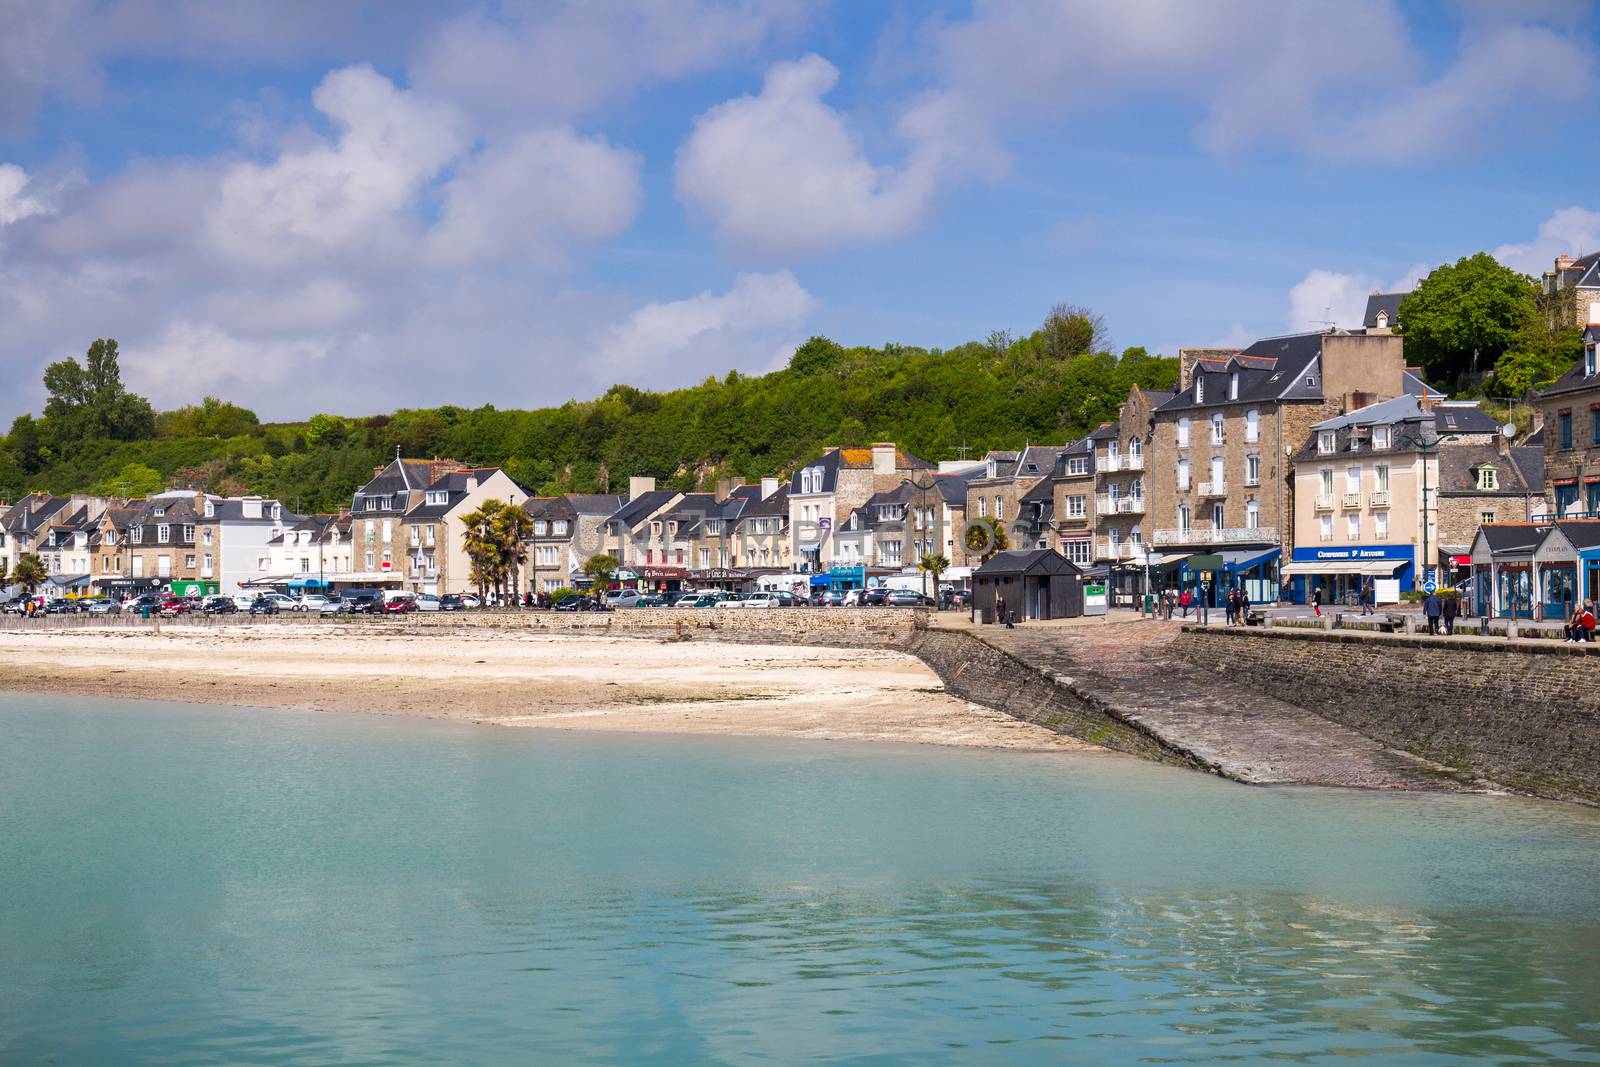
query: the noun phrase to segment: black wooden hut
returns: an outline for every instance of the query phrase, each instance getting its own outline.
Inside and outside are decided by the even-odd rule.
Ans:
[[[997,602],[1003,600],[1005,610],[1019,620],[1043,620],[1075,617],[1083,615],[1083,594],[1079,568],[1054,549],[999,552],[973,572],[974,605],[984,623],[1000,621],[996,613]]]

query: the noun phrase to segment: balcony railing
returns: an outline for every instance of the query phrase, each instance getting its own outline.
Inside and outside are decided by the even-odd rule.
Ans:
[[[1102,515],[1115,514],[1142,514],[1146,508],[1142,497],[1132,497],[1120,496],[1115,498],[1104,495],[1096,498],[1096,508],[1098,513]]]
[[[1369,495],[1369,504],[1374,507],[1387,506],[1391,504],[1391,495],[1389,491],[1375,491]]]
[[[1202,497],[1219,497],[1227,495],[1226,482],[1221,480],[1200,483],[1198,487],[1198,494]]]
[[[1278,541],[1278,530],[1274,527],[1240,528],[1227,527],[1221,528],[1206,528],[1192,527],[1188,529],[1157,529],[1154,534],[1154,542],[1157,546],[1176,545],[1208,545],[1238,543],[1273,543]]]
[[[1353,493],[1347,493],[1343,495],[1342,504],[1344,509],[1360,509],[1362,505],[1362,494],[1358,492]]]
[[[1131,559],[1139,557],[1142,553],[1142,546],[1136,542],[1126,541],[1112,542],[1106,539],[1096,540],[1096,558],[1105,559]]]
[[[1144,457],[1140,455],[1125,454],[1120,457],[1118,465],[1115,469],[1130,471],[1140,471],[1144,470]]]
[[[1317,511],[1330,511],[1334,510],[1334,497],[1330,494],[1319,494],[1316,498],[1316,502],[1315,506]]]

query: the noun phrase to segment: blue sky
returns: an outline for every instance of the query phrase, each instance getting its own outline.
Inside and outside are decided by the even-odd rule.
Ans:
[[[0,0],[0,346],[1,418],[39,405],[39,370],[102,335],[120,339],[127,380],[166,407],[216,393],[280,418],[449,402],[523,407],[594,395],[616,380],[660,388],[777,365],[812,332],[848,343],[953,345],[1000,328],[1026,334],[1058,300],[1099,310],[1118,346],[1217,345],[1356,317],[1370,289],[1406,285],[1436,264],[1485,248],[1535,274],[1557,254],[1600,248],[1600,205],[1594,202],[1594,12],[1574,3],[1467,1],[1446,4],[1001,0],[941,4],[678,0],[458,4],[236,5],[189,0]]]

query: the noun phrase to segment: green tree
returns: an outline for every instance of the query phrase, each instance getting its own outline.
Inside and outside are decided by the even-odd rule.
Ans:
[[[1397,331],[1404,335],[1407,359],[1420,364],[1432,380],[1459,388],[1476,380],[1516,343],[1530,320],[1538,314],[1536,285],[1529,278],[1498,263],[1491,255],[1481,252],[1437,268],[1400,304]]]
[[[160,413],[156,418],[156,435],[163,437],[215,437],[226,438],[247,435],[259,429],[259,419],[254,412],[208,395],[200,405],[187,405],[173,411]]]
[[[594,593],[597,599],[604,601],[611,582],[620,568],[622,562],[609,553],[598,553],[585,560],[583,564],[583,573],[594,580]]]
[[[1059,360],[1105,350],[1109,345],[1109,339],[1102,317],[1089,309],[1081,306],[1058,303],[1051,308],[1041,330],[1044,337],[1046,353],[1050,358]]]
[[[31,415],[24,414],[14,419],[7,441],[7,449],[11,454],[16,465],[24,474],[34,474],[42,469],[50,457],[42,439],[39,425]]]
[[[33,553],[25,553],[20,556],[11,577],[13,583],[21,585],[26,595],[31,596],[37,587],[48,579],[48,570],[40,556]]]
[[[815,375],[833,370],[841,365],[846,357],[846,352],[841,346],[826,337],[814,336],[796,348],[788,363],[789,369],[800,375]]]
[[[319,413],[311,418],[307,426],[305,437],[308,445],[314,447],[337,448],[344,444],[348,436],[350,427],[346,419],[331,414]]]
[[[1010,540],[1000,521],[992,516],[984,516],[969,522],[963,537],[964,544],[969,554],[979,555],[982,561],[987,562],[996,553],[1010,549]]]
[[[939,581],[941,576],[950,566],[950,559],[941,553],[932,552],[923,554],[918,563],[918,569],[932,576],[934,598],[937,606],[939,599]]]
[[[88,347],[85,365],[72,358],[50,364],[44,372],[44,383],[49,395],[45,408],[45,416],[58,442],[71,443],[96,438],[129,441],[152,437],[155,430],[155,413],[146,399],[128,391],[121,381],[117,342],[113,339],[98,339]]]
[[[96,483],[92,490],[96,495],[126,498],[147,497],[160,492],[164,487],[162,475],[157,471],[140,463],[128,463],[113,474]]]

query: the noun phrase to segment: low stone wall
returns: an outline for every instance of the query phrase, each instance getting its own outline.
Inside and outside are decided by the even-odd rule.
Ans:
[[[1141,725],[1129,721],[1107,703],[1050,670],[1029,664],[966,632],[921,628],[898,647],[922,659],[940,677],[947,691],[963,699],[998,710],[1025,721],[1117,751],[1179,766],[1204,767],[1203,762],[1169,745]]]
[[[483,628],[563,634],[674,637],[774,643],[862,647],[895,647],[927,625],[925,608],[822,608],[714,609],[632,608],[603,613],[490,611],[450,613],[413,613],[402,618],[406,628]],[[381,625],[397,620],[373,620]]]
[[[1600,657],[1585,647],[1554,643],[1355,634],[1279,628],[1254,630],[1185,628],[1172,649],[1196,664],[1355,729],[1383,743],[1536,795],[1600,803]]]

